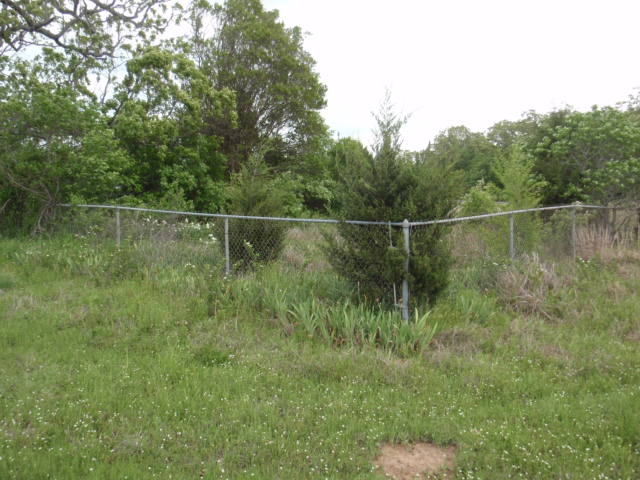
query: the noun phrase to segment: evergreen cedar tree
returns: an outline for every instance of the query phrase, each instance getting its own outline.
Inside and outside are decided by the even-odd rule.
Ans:
[[[401,150],[400,130],[405,120],[394,114],[388,95],[377,117],[377,139],[371,156],[355,156],[342,167],[338,189],[338,201],[342,207],[341,216],[345,219],[400,222],[404,220],[443,218],[450,212],[460,192],[462,173],[453,165],[440,162],[417,162]],[[340,239],[328,237],[328,252],[332,267],[350,281],[362,298],[371,303],[388,306],[400,298],[406,258],[402,227],[338,224]],[[412,229],[408,276],[412,300],[433,301],[446,286],[451,256],[444,238],[445,226],[431,226]],[[396,298],[392,297],[395,284]]]

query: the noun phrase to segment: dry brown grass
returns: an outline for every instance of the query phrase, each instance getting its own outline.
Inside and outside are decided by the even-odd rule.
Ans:
[[[632,342],[640,343],[640,329],[635,329],[637,330],[633,330],[627,334],[625,338],[629,341]]]
[[[572,355],[555,340],[545,339],[544,331],[545,327],[543,321],[533,318],[518,316],[512,320],[502,336],[502,341],[507,342],[515,341],[523,353],[532,354],[564,364],[570,364],[572,360]]]
[[[558,274],[556,264],[549,262],[543,262],[536,253],[529,255],[524,255],[519,262],[500,272],[497,283],[497,291],[501,301],[515,311],[527,315],[540,315],[548,319],[553,319],[553,306],[548,300],[550,294],[554,291],[571,285],[573,279],[568,276]]]
[[[473,229],[474,225],[456,224],[451,228],[451,232],[448,238],[453,257],[464,264],[464,260],[483,257],[489,253],[489,249],[479,232]]]
[[[612,232],[611,230],[600,225],[590,225],[576,230],[576,254],[581,258],[588,260],[593,258],[597,258],[606,263],[617,260],[625,259],[630,256],[640,260],[639,244],[633,232],[627,229],[616,232]]]
[[[482,345],[489,339],[489,330],[483,327],[475,325],[471,325],[463,328],[453,327],[455,328],[438,333],[433,339],[424,355],[427,360],[437,365],[443,364],[452,359],[471,358],[482,350]]]
[[[282,259],[286,265],[295,269],[311,272],[320,272],[332,269],[326,260],[321,248],[324,243],[322,228],[326,228],[326,226],[311,225],[302,227],[294,227],[288,230],[282,255]]]

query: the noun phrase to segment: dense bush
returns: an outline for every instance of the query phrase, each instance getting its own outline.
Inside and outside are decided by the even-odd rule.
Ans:
[[[387,96],[380,113],[376,118],[378,129],[372,157],[362,156],[346,161],[341,170],[338,192],[341,218],[355,220],[401,222],[405,219],[411,220],[441,218],[448,215],[459,192],[460,172],[439,162],[417,162],[402,152],[399,133],[404,121],[393,113]],[[354,285],[366,301],[388,305],[398,300],[401,290],[400,286],[405,275],[404,266],[405,258],[402,227],[353,225],[344,223],[338,226],[339,238],[329,238],[328,254],[333,267]],[[450,258],[447,245],[443,240],[444,228],[440,226],[418,227],[412,230],[408,277],[412,299],[433,301],[446,284]]]
[[[520,148],[514,146],[504,155],[496,159],[492,166],[493,173],[499,184],[479,182],[464,195],[455,210],[456,216],[468,216],[514,210],[535,208],[540,206],[543,190],[546,184],[539,176],[533,173],[533,159],[522,152]],[[498,217],[486,218],[470,224],[457,226],[462,235],[461,242],[467,241],[472,233],[482,246],[483,251],[493,257],[503,257],[509,255],[510,228],[508,215]],[[514,219],[514,227],[516,253],[535,252],[541,245],[542,222],[538,213],[530,212],[516,215]]]
[[[299,202],[289,185],[281,179],[274,179],[269,176],[269,171],[261,156],[254,156],[243,166],[238,174],[234,175],[227,192],[228,200],[228,210],[232,215],[276,217],[285,215],[290,207]],[[286,222],[244,219],[229,219],[229,241],[230,259],[234,268],[244,270],[257,263],[266,263],[277,259],[281,254],[287,227]],[[218,222],[219,228],[218,238],[224,239],[224,222]]]

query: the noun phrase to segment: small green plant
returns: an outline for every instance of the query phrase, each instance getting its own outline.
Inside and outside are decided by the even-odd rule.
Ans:
[[[10,278],[8,276],[0,275],[0,290],[7,290],[13,287],[14,285],[14,281]]]
[[[431,311],[421,315],[416,311],[411,322],[403,321],[397,313],[355,304],[348,301],[334,305],[326,305],[313,299],[294,304],[289,311],[295,328],[299,329],[306,338],[317,338],[331,345],[357,347],[369,346],[391,351],[404,356],[418,353],[426,349],[438,330],[438,323],[431,320]]]
[[[204,345],[198,348],[194,354],[194,359],[199,363],[205,366],[217,366],[222,365],[230,361],[233,355],[219,350],[210,345]]]
[[[233,178],[227,192],[228,200],[228,210],[235,215],[267,217],[278,217],[283,215],[289,205],[297,201],[295,194],[282,183],[270,177],[268,168],[261,155],[254,155]],[[237,219],[233,218],[228,220],[228,233],[230,260],[234,267],[240,270],[245,270],[259,263],[268,263],[277,259],[282,252],[287,229],[286,222],[249,219]],[[224,222],[218,222],[216,236],[221,239],[225,238]],[[224,241],[220,246],[224,249]]]
[[[543,190],[547,183],[533,172],[533,160],[522,152],[521,148],[514,146],[504,155],[497,158],[493,166],[493,172],[499,184],[479,182],[465,194],[455,211],[458,216],[468,216],[507,211],[536,208],[540,205]],[[487,254],[495,259],[509,255],[510,231],[510,221],[508,215],[478,220],[472,224],[459,226],[463,243],[467,239],[463,237],[474,234],[484,243]],[[529,253],[539,248],[541,244],[542,221],[536,211],[514,215],[515,253]]]

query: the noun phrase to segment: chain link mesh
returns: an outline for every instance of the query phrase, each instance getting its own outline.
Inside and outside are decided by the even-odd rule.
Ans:
[[[96,249],[109,245],[119,247],[119,251],[135,250],[136,261],[149,270],[164,268],[185,268],[205,271],[212,275],[242,275],[271,264],[280,275],[296,278],[294,274],[303,272],[310,275],[335,274],[346,280],[351,289],[346,294],[368,303],[400,308],[403,302],[403,281],[405,277],[405,231],[400,224],[383,224],[318,223],[247,218],[200,217],[177,213],[161,213],[110,208],[100,209],[75,207],[64,210],[51,233],[73,235]],[[419,285],[420,281],[435,284],[442,279],[416,274],[415,268],[436,269],[439,262],[450,262],[454,268],[464,268],[475,263],[505,264],[513,258],[535,255],[546,261],[609,255],[618,248],[639,248],[640,209],[617,210],[584,208],[521,213],[443,224],[415,225],[410,228],[410,247],[414,255],[417,250],[430,252],[428,260],[415,258],[410,266],[409,286],[429,292],[429,285]]]

